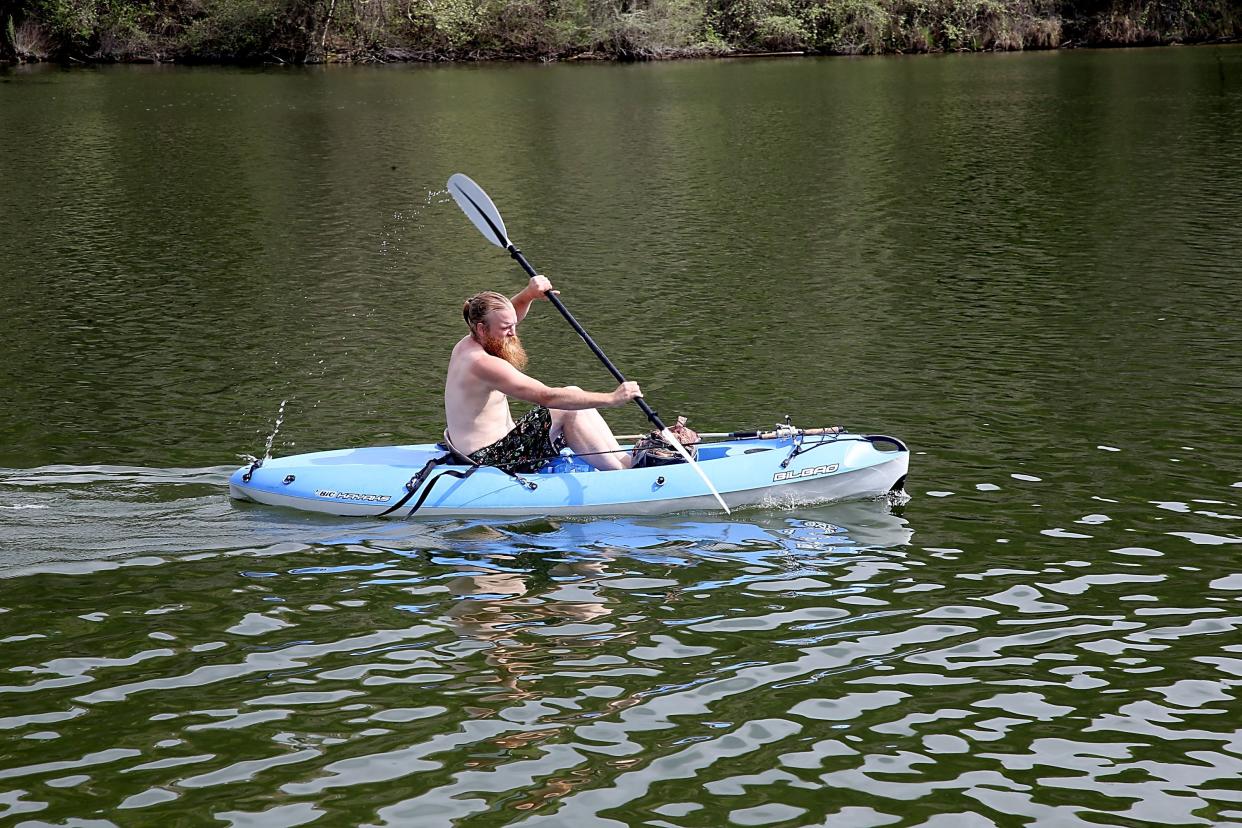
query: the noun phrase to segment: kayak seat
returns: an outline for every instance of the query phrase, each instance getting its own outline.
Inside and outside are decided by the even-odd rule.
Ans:
[[[551,458],[534,473],[543,474],[594,471],[593,467],[580,458],[573,454],[569,448],[564,448],[557,457]],[[455,465],[475,466],[479,465],[452,444],[447,427],[443,432],[443,438],[441,445],[451,454]]]
[[[454,446],[449,435],[448,429],[446,427],[443,432],[443,438],[440,445],[448,451],[452,458],[454,465],[477,466],[478,464]]]

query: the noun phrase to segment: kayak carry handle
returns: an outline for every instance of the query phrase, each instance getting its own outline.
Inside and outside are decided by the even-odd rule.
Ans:
[[[246,472],[242,476],[242,482],[249,483],[255,471],[263,465],[264,459],[256,459],[248,468]]]
[[[864,439],[869,442],[880,451],[887,451],[879,446],[883,444],[889,444],[895,447],[891,450],[896,452],[909,451],[908,447],[905,443],[898,439],[887,435],[865,435]]]

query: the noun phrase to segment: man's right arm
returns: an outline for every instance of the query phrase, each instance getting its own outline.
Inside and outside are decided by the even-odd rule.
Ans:
[[[604,407],[619,407],[642,395],[637,383],[627,382],[620,385],[612,392],[592,392],[573,387],[550,387],[535,379],[526,375],[501,358],[487,355],[479,358],[474,367],[474,371],[479,380],[509,397],[550,408],[569,410],[579,410]]]

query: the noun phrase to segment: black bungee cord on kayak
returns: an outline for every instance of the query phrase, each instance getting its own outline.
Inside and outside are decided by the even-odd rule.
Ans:
[[[406,517],[410,517],[423,505],[437,482],[444,477],[449,476],[463,481],[483,466],[453,447],[448,441],[446,431],[446,440],[438,445],[445,449],[444,454],[432,458],[405,484],[406,494],[378,516],[384,517],[402,508],[426,482],[428,476],[435,467],[452,463],[470,466],[465,472],[452,469],[446,469],[432,479],[426,486]],[[494,466],[530,491],[536,490],[539,485],[502,466]]]
[[[822,438],[809,445],[804,446],[804,433],[798,432],[793,439],[793,445],[788,456],[779,464],[782,469],[787,468],[791,461],[796,457],[809,452],[819,447],[833,444],[837,442],[847,442],[851,441],[872,443],[876,443],[876,437],[864,435],[818,435]],[[825,436],[831,436],[831,439],[821,439]],[[891,438],[883,438],[887,440]]]
[[[445,464],[453,459],[451,454],[447,453],[430,459],[404,486],[406,492],[400,499],[377,516],[385,517],[403,507],[422,486],[430,472],[437,466]],[[464,480],[476,471],[479,466],[475,465],[462,472],[449,469],[436,476],[424,490],[407,517],[411,515],[420,508],[430,493],[435,484],[441,477],[448,475]]]

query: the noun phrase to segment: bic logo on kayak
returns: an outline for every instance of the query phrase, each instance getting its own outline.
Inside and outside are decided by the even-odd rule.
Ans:
[[[392,496],[384,495],[370,494],[347,492],[339,492],[331,490],[316,490],[316,496],[322,498],[353,500],[383,503],[388,502]]]
[[[773,482],[779,482],[797,479],[835,472],[839,468],[839,464],[832,464],[806,468],[799,471],[787,471],[778,472],[773,475]]]

